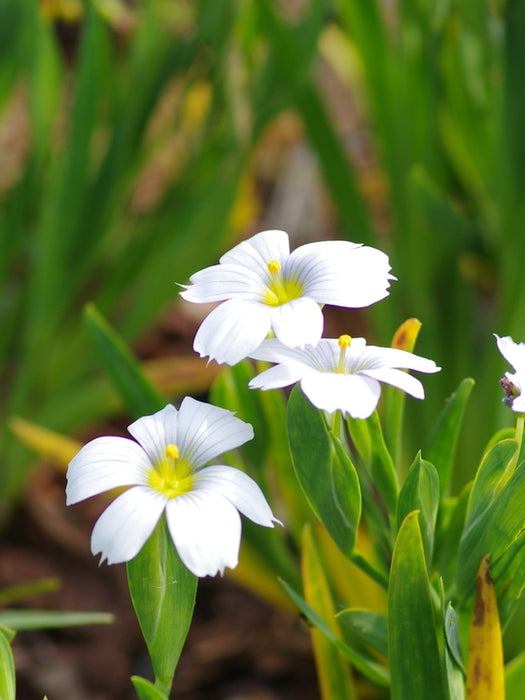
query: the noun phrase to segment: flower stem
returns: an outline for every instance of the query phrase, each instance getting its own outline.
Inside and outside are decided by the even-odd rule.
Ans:
[[[342,416],[341,411],[337,410],[332,414],[331,425],[331,431],[334,437],[340,439],[341,435],[342,425]]]

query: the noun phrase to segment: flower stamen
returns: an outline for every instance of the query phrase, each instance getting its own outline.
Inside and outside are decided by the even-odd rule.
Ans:
[[[150,471],[148,475],[148,482],[150,486],[171,499],[186,493],[192,490],[194,482],[192,466],[185,459],[180,457],[179,449],[176,445],[168,444],[165,449],[165,458],[159,461]]]
[[[348,347],[350,347],[352,339],[350,335],[344,334],[338,338],[338,343],[340,350],[337,368],[336,371],[338,373],[345,373],[345,363],[346,351]]]

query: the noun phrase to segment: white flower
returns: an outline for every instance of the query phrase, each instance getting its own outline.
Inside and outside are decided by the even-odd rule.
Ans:
[[[499,351],[515,371],[515,375],[507,371],[500,382],[504,389],[506,397],[502,400],[516,413],[525,413],[525,396],[523,390],[525,386],[525,343],[515,343],[510,336],[500,337],[494,333]]]
[[[270,332],[286,345],[294,347],[317,343],[323,332],[323,316],[319,305],[328,304],[345,307],[365,307],[388,295],[389,280],[394,279],[389,273],[390,267],[388,257],[377,249],[345,241],[329,241],[312,243],[301,246],[290,253],[288,235],[285,231],[271,230],[262,232],[239,244],[220,258],[220,264],[201,270],[193,275],[181,296],[189,301],[199,303],[224,301],[203,320],[194,340],[194,348],[202,357],[207,356],[219,363],[236,364],[255,350]]]
[[[91,539],[92,554],[102,553],[101,562],[107,559],[109,564],[128,561],[135,557],[146,542],[164,511],[171,538],[182,561],[195,576],[212,575],[237,565],[241,531],[240,512],[259,525],[270,527],[277,521],[257,484],[240,470],[224,465],[203,466],[220,454],[237,447],[253,438],[253,428],[228,411],[187,397],[183,400],[178,412],[171,404],[153,415],[139,419],[127,428],[136,441],[121,437],[99,437],[86,444],[68,465],[66,493],[68,506],[114,488],[131,487],[115,499],[102,514],[95,525]]]
[[[440,369],[433,361],[399,349],[367,346],[364,338],[352,338],[344,334],[338,339],[321,339],[316,346],[308,346],[303,350],[286,347],[276,339],[266,339],[252,355],[254,359],[277,363],[274,367],[264,371],[250,381],[248,386],[265,390],[284,387],[299,382],[304,393],[317,408],[332,413],[338,410],[355,418],[368,418],[377,406],[380,394],[380,381],[392,385],[419,399],[424,398],[424,390],[420,381],[398,368],[413,369],[432,374]]]

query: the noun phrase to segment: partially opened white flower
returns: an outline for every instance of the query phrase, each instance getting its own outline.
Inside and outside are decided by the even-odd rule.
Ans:
[[[504,377],[500,382],[505,392],[505,397],[503,400],[514,412],[525,414],[525,397],[524,393],[525,383],[525,343],[516,343],[510,336],[502,337],[494,334],[499,351],[516,372],[514,374],[506,372]]]
[[[299,382],[304,393],[317,408],[332,413],[338,410],[354,418],[367,419],[376,408],[380,395],[380,382],[392,385],[419,399],[424,398],[424,390],[420,381],[399,368],[412,369],[427,373],[433,373],[441,370],[433,361],[399,349],[367,346],[364,338],[352,338],[343,334],[339,339],[321,339],[316,346],[308,346],[302,350],[286,347],[276,339],[266,339],[253,354],[252,358],[278,364],[258,375],[250,381],[248,386],[265,390],[284,387]]]
[[[271,230],[262,232],[239,244],[220,258],[220,264],[206,268],[194,274],[181,296],[192,303],[223,302],[208,315],[199,328],[194,341],[194,348],[202,357],[207,356],[219,363],[236,364],[255,350],[270,332],[287,346],[303,347],[307,344],[316,344],[323,332],[323,317],[320,305],[328,304],[345,307],[365,307],[387,296],[391,276],[388,256],[375,248],[338,240],[311,243],[301,246],[290,253],[289,240],[286,231]]]
[[[109,564],[128,561],[135,557],[148,539],[163,513],[174,545],[183,563],[196,576],[212,575],[237,565],[241,531],[240,512],[257,524],[270,528],[277,521],[257,484],[240,470],[224,465],[204,466],[221,453],[235,448],[253,438],[253,428],[228,411],[187,397],[183,400],[178,412],[171,404],[153,415],[139,419],[127,428],[136,441],[121,437],[99,437],[86,444],[70,463],[67,474],[66,499],[69,505],[114,488],[131,487],[118,496],[104,511],[95,525],[91,539],[92,554],[102,553],[101,562],[107,559]]]

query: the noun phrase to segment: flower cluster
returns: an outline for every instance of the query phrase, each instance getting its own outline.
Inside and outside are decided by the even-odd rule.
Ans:
[[[323,304],[363,308],[386,297],[392,277],[388,257],[378,249],[343,241],[315,242],[290,251],[288,236],[283,230],[264,231],[243,242],[221,257],[219,263],[194,274],[180,296],[195,303],[221,302],[202,323],[195,337],[194,348],[200,355],[232,366],[247,357],[275,364],[250,381],[251,388],[272,389],[298,382],[315,407],[330,412],[340,411],[355,418],[367,418],[374,410],[380,397],[380,382],[390,384],[421,400],[425,395],[421,383],[403,370],[411,369],[428,373],[440,370],[434,362],[402,350],[367,346],[364,338],[323,339]],[[100,437],[86,444],[69,464],[66,492],[68,505],[116,488],[126,488],[105,510],[95,525],[91,540],[92,551],[110,564],[128,561],[137,555],[164,514],[174,546],[185,566],[197,576],[213,575],[237,564],[241,530],[240,513],[266,528],[278,523],[258,485],[248,476],[234,467],[208,463],[222,453],[234,449],[253,437],[252,427],[226,410],[185,397],[178,410],[170,405],[153,415],[141,418],[128,427],[133,440],[120,437]]]

